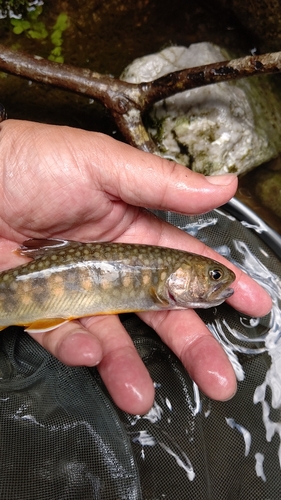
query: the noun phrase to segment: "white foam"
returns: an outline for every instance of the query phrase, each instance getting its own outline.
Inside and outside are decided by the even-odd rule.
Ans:
[[[256,464],[255,468],[257,476],[261,478],[265,483],[266,480],[266,476],[265,476],[263,468],[264,456],[262,453],[257,453],[255,454]]]
[[[239,424],[232,418],[225,418],[226,421],[229,426],[233,429],[235,429],[239,431],[242,435],[244,439],[245,445],[245,456],[248,456],[250,450],[252,438],[251,437],[251,433],[243,426]]]

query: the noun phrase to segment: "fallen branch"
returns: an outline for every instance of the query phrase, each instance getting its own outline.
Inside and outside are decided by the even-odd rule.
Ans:
[[[129,143],[145,151],[157,152],[156,146],[149,136],[142,122],[142,115],[156,102],[182,91],[215,83],[257,75],[281,72],[281,52],[271,53],[258,56],[249,56],[241,58],[173,72],[150,82],[135,84],[125,82],[108,76],[93,72],[88,69],[82,69],[63,64],[53,62],[37,57],[10,50],[0,44],[0,70],[38,82],[58,87],[99,100],[110,110],[121,132]]]

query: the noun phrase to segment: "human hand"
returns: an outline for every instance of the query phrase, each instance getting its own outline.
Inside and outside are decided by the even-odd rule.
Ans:
[[[271,300],[263,289],[240,270],[197,240],[154,216],[141,207],[168,210],[189,214],[206,212],[226,202],[236,191],[237,181],[234,176],[205,177],[179,165],[140,151],[101,134],[63,127],[52,126],[29,122],[8,120],[0,124],[1,191],[0,202],[0,269],[6,269],[23,263],[22,258],[10,252],[26,239],[54,237],[84,241],[116,241],[151,244],[174,247],[208,256],[224,263],[236,273],[235,293],[228,301],[235,309],[253,316],[262,316],[270,310]],[[70,322],[52,331],[31,335],[43,346],[68,365],[96,366],[112,397],[120,408],[132,413],[145,413],[152,406],[154,394],[153,384],[133,345],[132,341],[116,316],[96,316]],[[229,399],[236,391],[235,375],[226,355],[194,310],[139,313],[140,317],[152,327],[181,360],[193,379],[209,397],[221,400]]]

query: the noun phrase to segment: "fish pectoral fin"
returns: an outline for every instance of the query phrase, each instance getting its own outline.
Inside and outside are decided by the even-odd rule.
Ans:
[[[49,331],[59,327],[59,326],[70,321],[62,318],[52,318],[50,319],[44,319],[35,321],[27,326],[25,329],[26,332],[31,333],[41,333]]]
[[[168,307],[169,305],[169,304],[168,300],[164,297],[158,292],[156,291],[154,287],[151,287],[150,292],[150,294],[153,300],[156,304],[158,304],[163,307]]]
[[[13,251],[19,255],[28,257],[36,259],[50,252],[54,252],[56,249],[76,247],[81,244],[78,242],[60,239],[40,239],[34,238],[24,241],[23,243],[19,248]]]

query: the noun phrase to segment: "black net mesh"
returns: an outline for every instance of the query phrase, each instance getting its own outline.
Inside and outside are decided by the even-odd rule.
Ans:
[[[140,498],[139,477],[128,437],[109,400],[103,393],[95,378],[95,374],[84,368],[68,368],[49,355],[26,335],[15,328],[8,328],[1,337],[0,429],[1,435],[0,479],[0,498],[5,500],[28,499],[83,499]]]
[[[198,312],[205,322],[224,347],[232,362],[239,380],[237,395],[226,403],[212,401],[199,392],[179,361],[150,328],[134,315],[125,315],[122,319],[150,373],[155,385],[156,395],[153,407],[145,416],[133,416],[120,411],[113,405],[95,370],[65,366],[47,353],[21,329],[13,327],[3,331],[0,337],[0,498],[4,500],[104,499],[149,500],[208,500],[281,500],[281,422],[280,415],[281,401],[280,288],[281,262],[261,239],[257,230],[237,221],[223,210],[215,210],[201,217],[187,217],[169,213],[165,215],[168,221],[201,239],[244,269],[267,288],[274,300],[274,306],[271,314],[259,320],[243,316],[226,305]]]

